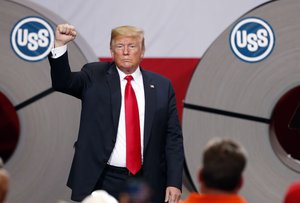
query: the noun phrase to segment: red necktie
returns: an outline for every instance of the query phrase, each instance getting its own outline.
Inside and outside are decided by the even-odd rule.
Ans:
[[[138,106],[135,93],[131,85],[131,80],[134,78],[130,75],[125,77],[127,81],[127,83],[125,89],[125,117],[126,139],[126,166],[131,173],[135,174],[140,170],[141,166],[141,151],[140,132],[139,115]]]

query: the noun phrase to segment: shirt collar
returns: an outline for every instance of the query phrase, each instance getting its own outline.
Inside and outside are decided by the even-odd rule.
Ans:
[[[140,68],[139,66],[132,74],[130,74],[133,78],[134,81],[137,81],[141,79],[142,75]],[[128,75],[123,72],[117,67],[117,70],[119,74],[121,81],[124,80],[125,76],[126,76]]]

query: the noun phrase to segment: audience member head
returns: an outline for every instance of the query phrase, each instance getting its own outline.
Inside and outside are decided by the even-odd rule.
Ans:
[[[112,196],[105,191],[103,190],[97,190],[93,192],[92,193],[92,194],[86,197],[82,202],[83,203],[118,203],[118,201]]]
[[[3,167],[3,163],[0,157],[0,203],[3,203],[5,200],[6,196],[8,192],[9,184],[9,177],[8,173]]]
[[[147,203],[151,202],[152,194],[152,192],[148,184],[141,179],[133,178],[134,179],[129,179],[126,183],[120,194],[119,198],[119,202],[122,203]]]
[[[300,201],[300,181],[295,181],[297,182],[294,182],[289,186],[284,198],[284,203],[299,203]]]
[[[245,168],[246,164],[246,151],[237,143],[230,139],[214,138],[208,142],[203,154],[202,167],[199,174],[199,179],[201,187],[201,193],[237,193],[241,187],[243,182],[242,178],[242,174]]]

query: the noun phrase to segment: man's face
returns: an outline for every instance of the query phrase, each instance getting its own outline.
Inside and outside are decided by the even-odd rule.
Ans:
[[[115,39],[114,40],[111,46],[111,55],[116,64],[119,68],[120,70],[126,74],[130,74],[134,72],[139,65],[144,55],[144,51],[142,48],[142,43],[140,38],[136,37],[124,37],[120,36]]]

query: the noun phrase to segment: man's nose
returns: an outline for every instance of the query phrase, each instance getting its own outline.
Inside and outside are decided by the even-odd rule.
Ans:
[[[129,53],[129,50],[127,46],[124,46],[123,54],[126,55],[130,54]]]

